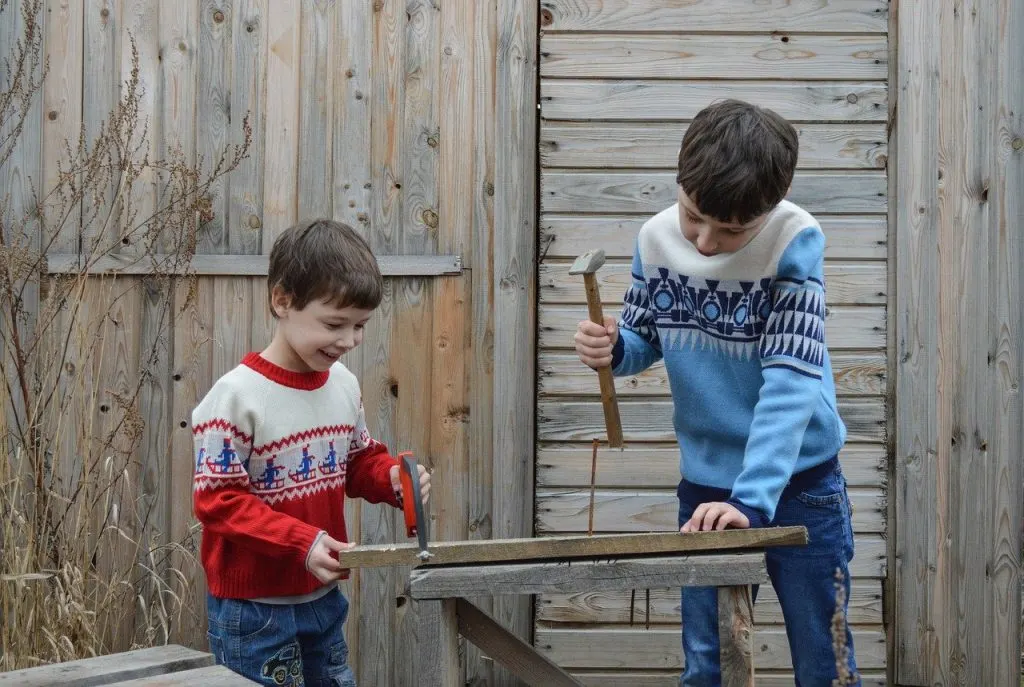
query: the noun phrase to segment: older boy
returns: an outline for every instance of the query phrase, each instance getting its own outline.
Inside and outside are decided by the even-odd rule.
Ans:
[[[201,556],[208,583],[209,644],[218,662],[263,685],[355,686],[342,629],[349,606],[335,582],[349,575],[342,562],[348,547],[343,505],[345,495],[400,507],[399,463],[367,431],[358,381],[338,359],[362,342],[364,328],[382,298],[382,277],[369,247],[351,227],[329,220],[313,220],[286,229],[273,244],[269,267],[269,305],[278,325],[271,343],[260,353],[247,353],[241,364],[220,378],[194,411],[192,419],[196,456],[194,510],[203,527]],[[428,495],[430,478],[420,465],[423,498]]]
[[[615,375],[633,375],[664,358],[674,404],[674,427],[680,448],[679,523],[682,532],[803,524],[808,530],[810,545],[769,550],[766,565],[785,617],[797,686],[826,687],[838,675],[830,626],[835,609],[837,572],[848,592],[853,545],[850,506],[837,455],[847,433],[837,411],[833,378],[824,335],[825,294],[823,272],[824,234],[811,214],[783,199],[790,186],[797,161],[798,141],[795,129],[776,113],[732,99],[709,106],[697,115],[683,138],[678,165],[678,203],[648,220],[639,232],[621,320],[606,318],[605,327],[583,320],[574,338],[580,359],[593,368],[611,365]],[[687,588],[682,591],[682,635],[686,666],[679,683],[687,687],[720,684],[716,596],[713,589]],[[856,672],[852,638],[846,627],[850,674]]]

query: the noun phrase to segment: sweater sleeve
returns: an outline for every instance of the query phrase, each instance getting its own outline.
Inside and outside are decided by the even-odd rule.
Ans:
[[[193,413],[193,435],[195,450],[195,471],[193,483],[193,503],[195,515],[204,528],[240,545],[270,556],[292,557],[305,564],[306,555],[319,534],[318,529],[290,515],[275,511],[251,492],[247,464],[253,443],[255,416],[241,401],[240,394],[222,386],[215,386]]]
[[[645,278],[638,242],[634,251],[631,272],[632,282],[625,295],[622,313],[618,323],[619,336],[613,348],[612,370],[615,376],[635,375],[649,367],[662,358],[662,352],[655,319]]]
[[[399,497],[392,485],[390,478],[390,468],[398,464],[397,459],[390,455],[385,445],[371,437],[366,425],[364,408],[360,399],[356,424],[349,449],[346,473],[346,496],[354,498],[361,498],[371,503],[387,503],[395,507],[400,507]]]
[[[752,526],[762,526],[772,521],[782,491],[792,475],[809,421],[821,393],[825,354],[824,325],[825,295],[823,271],[824,237],[820,229],[813,227],[800,231],[781,255],[776,279],[772,287],[772,310],[764,326],[759,346],[763,377],[744,454],[743,467],[733,486],[729,501],[749,518]]]

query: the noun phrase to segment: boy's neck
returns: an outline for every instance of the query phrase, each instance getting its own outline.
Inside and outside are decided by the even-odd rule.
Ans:
[[[292,372],[301,373],[306,373],[311,372],[307,367],[291,348],[278,331],[274,336],[270,343],[260,354],[263,359],[281,368]]]

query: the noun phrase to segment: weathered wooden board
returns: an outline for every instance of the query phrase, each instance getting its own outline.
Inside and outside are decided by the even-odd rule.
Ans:
[[[581,633],[577,628],[565,629],[540,626],[536,630],[535,647],[564,668],[644,669],[648,668],[682,669],[679,628],[656,627],[646,630],[640,628],[593,628]],[[784,628],[776,626],[756,628],[755,634],[753,663],[758,670],[779,669],[791,669],[790,652]],[[885,635],[881,628],[853,628],[853,634],[858,666],[867,669],[880,668],[885,666]]]
[[[581,362],[575,353],[541,351],[538,360],[538,394],[545,396],[579,396],[599,394],[597,374]],[[880,352],[864,352],[860,353],[835,353],[830,356],[837,393],[841,395],[881,395],[885,393],[887,364],[884,354]],[[640,374],[615,378],[617,396],[652,396],[669,394],[670,390],[663,362],[660,361]]]
[[[218,665],[172,673],[139,678],[122,682],[111,683],[111,687],[191,687],[201,685],[205,687],[249,687],[258,684],[244,677],[224,666]]]
[[[677,526],[679,503],[674,488],[657,490],[599,489],[594,493],[593,516],[595,532],[641,532],[669,530]],[[536,531],[541,535],[552,532],[567,533],[586,533],[588,529],[588,515],[590,503],[590,488],[574,489],[545,489],[536,490]],[[885,494],[877,488],[849,488],[852,510],[854,533],[859,534],[885,532]]]
[[[676,167],[681,141],[688,127],[685,123],[644,122],[640,123],[579,123],[542,120],[540,143],[541,160],[546,169],[563,168],[635,168],[671,169]],[[796,126],[799,138],[798,169],[883,169],[887,160],[887,139],[884,124],[834,123],[805,123]]]
[[[231,131],[235,125],[232,118],[231,101],[233,42],[233,3],[216,0],[202,0],[199,10],[199,26],[196,68],[196,116],[198,122],[196,148],[204,157],[204,172],[209,173],[231,137]],[[230,178],[222,177],[211,186],[209,192],[212,214],[200,227],[196,252],[207,254],[224,254],[235,249],[229,243],[230,202],[229,193]]]
[[[264,148],[265,169],[263,195],[262,252],[268,254],[276,236],[297,219],[297,165],[299,142],[299,121],[300,47],[301,29],[300,4],[272,2],[268,4],[267,27],[267,63],[266,86],[268,96],[266,102]]]
[[[826,309],[826,340],[830,351],[849,350],[884,350],[886,342],[886,311],[884,307],[870,306],[831,306]],[[539,347],[551,349],[559,348],[570,349],[574,348],[573,339],[579,321],[587,317],[585,307],[576,306],[552,305],[539,309]],[[608,314],[618,314],[613,310]]]
[[[243,276],[255,276],[266,277],[269,267],[269,253],[261,255],[196,255],[186,264],[175,270],[164,270],[165,274],[172,271],[182,274],[234,277]],[[434,276],[459,274],[462,270],[461,257],[454,255],[405,256],[401,255],[377,255],[377,262],[383,276]],[[90,265],[90,274],[146,275],[152,273],[154,262],[161,263],[165,261],[165,256],[155,254],[152,259],[129,255],[111,254],[94,260]],[[80,271],[81,258],[76,254],[56,253],[47,256],[47,269],[49,274],[76,273]]]
[[[633,213],[657,213],[677,202],[679,188],[675,181],[675,174],[666,172],[599,171],[552,171],[543,175],[541,186],[541,204],[543,212]],[[869,171],[854,174],[846,171],[805,171],[796,173],[788,199],[812,213],[845,213],[849,214],[882,213],[886,212],[886,177],[884,173]]]
[[[819,34],[797,35],[773,34],[729,36],[724,50],[722,35],[615,35],[611,36],[569,34],[545,36],[541,50],[540,71],[542,77],[625,79],[632,78],[698,79],[709,78],[813,80],[884,80],[887,76],[888,43],[884,35],[831,36]]]
[[[598,120],[619,121],[652,120],[675,121],[690,120],[705,106],[718,99],[735,98],[772,109],[793,122],[821,122],[828,121],[885,122],[887,113],[886,106],[887,98],[886,85],[881,82],[774,82],[740,81],[592,80],[541,79],[542,116],[548,120]]]
[[[846,262],[842,263],[828,262],[824,268],[827,305],[885,305],[887,301],[887,272],[885,262]],[[581,276],[568,274],[572,263],[548,259],[539,267],[539,292],[541,304],[556,303],[586,304],[586,297]],[[596,277],[601,297],[605,303],[621,303],[623,296],[632,283],[630,261],[625,259],[614,259],[606,262],[597,273]]]
[[[589,672],[571,671],[573,676],[587,687],[621,687],[626,684],[632,687],[679,687],[679,670],[663,671],[634,669],[619,673],[601,670]],[[792,687],[795,683],[795,676],[790,672],[761,669],[755,660],[755,684],[759,687]],[[858,671],[862,681],[862,687],[887,687],[885,670]],[[755,642],[758,637],[755,632]]]
[[[111,684],[116,681],[155,676],[170,672],[182,671],[209,666],[215,662],[211,654],[176,645],[169,645],[45,666],[23,670],[0,673],[0,685],[15,687],[52,687],[57,684],[63,687],[88,687]]]
[[[680,453],[677,444],[634,443],[621,449],[608,447],[603,440],[598,450],[595,486],[600,487],[615,487],[628,489],[672,487],[680,480],[679,464]],[[589,487],[591,474],[592,444],[546,443],[539,445],[537,457],[537,487]],[[840,452],[840,461],[849,487],[869,487],[885,485],[886,477],[886,458],[884,445],[847,443]]]
[[[475,564],[500,561],[541,560],[579,558],[604,558],[620,556],[667,553],[687,553],[728,549],[757,549],[771,546],[800,545],[806,543],[806,530],[800,526],[717,532],[704,532],[681,535],[673,527],[660,532],[584,536],[566,535],[533,538],[495,539],[482,541],[429,542],[428,547],[432,555],[428,565]],[[343,554],[341,560],[347,566],[364,568],[403,565],[420,565],[418,545],[414,543],[359,545]]]
[[[730,553],[683,556],[567,561],[525,562],[480,566],[474,565],[458,567],[428,567],[415,570],[410,575],[409,588],[414,599],[447,598],[464,594],[497,595],[537,594],[550,592],[569,593],[590,590],[596,591],[669,586],[708,586],[760,584],[769,580],[763,552],[753,553]]]
[[[652,214],[599,216],[573,215],[559,215],[548,213],[542,216],[540,228],[540,241],[543,255],[548,258],[574,258],[596,246],[603,248],[609,258],[631,258],[635,247],[636,236],[644,223]],[[887,219],[883,216],[832,216],[815,214],[826,236],[825,260],[865,259],[884,260],[887,255]]]
[[[536,608],[538,621],[550,623],[594,623],[598,624],[629,623],[631,614],[630,604],[632,599],[632,623],[643,627],[648,622],[652,625],[663,624],[678,625],[680,621],[680,590],[676,588],[651,589],[650,598],[650,618],[647,617],[646,595],[633,595],[628,591],[605,591],[587,590],[570,594],[546,593],[537,598]],[[879,624],[883,622],[881,581],[873,578],[857,578],[852,580],[847,620],[854,624]],[[770,583],[759,586],[754,611],[755,621],[760,624],[783,624],[784,620],[777,596]]]
[[[603,424],[603,413],[600,401],[576,401],[542,400],[538,402],[537,416],[538,438],[543,441],[590,441],[594,439],[605,440],[606,429]],[[669,400],[621,399],[619,403],[624,437],[627,442],[640,441],[673,441],[675,437],[672,423],[673,403]],[[859,399],[853,400],[839,399],[838,410],[848,430],[848,440],[860,442],[881,442],[884,438],[885,420],[884,403],[880,400]]]
[[[766,4],[757,0],[692,0],[685,2],[666,2],[662,0],[542,0],[541,5],[541,25],[546,34],[557,31],[620,32],[663,32],[667,30],[684,30],[690,32],[732,32],[753,31],[835,33],[884,33],[887,29],[888,3],[883,0],[844,0],[840,2],[821,2],[805,0]]]

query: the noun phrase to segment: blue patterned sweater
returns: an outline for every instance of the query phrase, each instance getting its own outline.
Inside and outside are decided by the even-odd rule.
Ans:
[[[730,490],[730,501],[758,527],[772,521],[780,495],[791,475],[835,457],[846,438],[846,429],[837,411],[834,382],[824,334],[825,290],[823,272],[824,236],[815,218],[797,206],[784,200],[770,215],[761,231],[740,251],[705,257],[682,235],[676,205],[646,221],[638,236],[632,266],[632,284],[626,294],[612,361],[615,376],[636,374],[664,358],[674,404],[673,423],[681,453],[680,472],[691,483]]]

